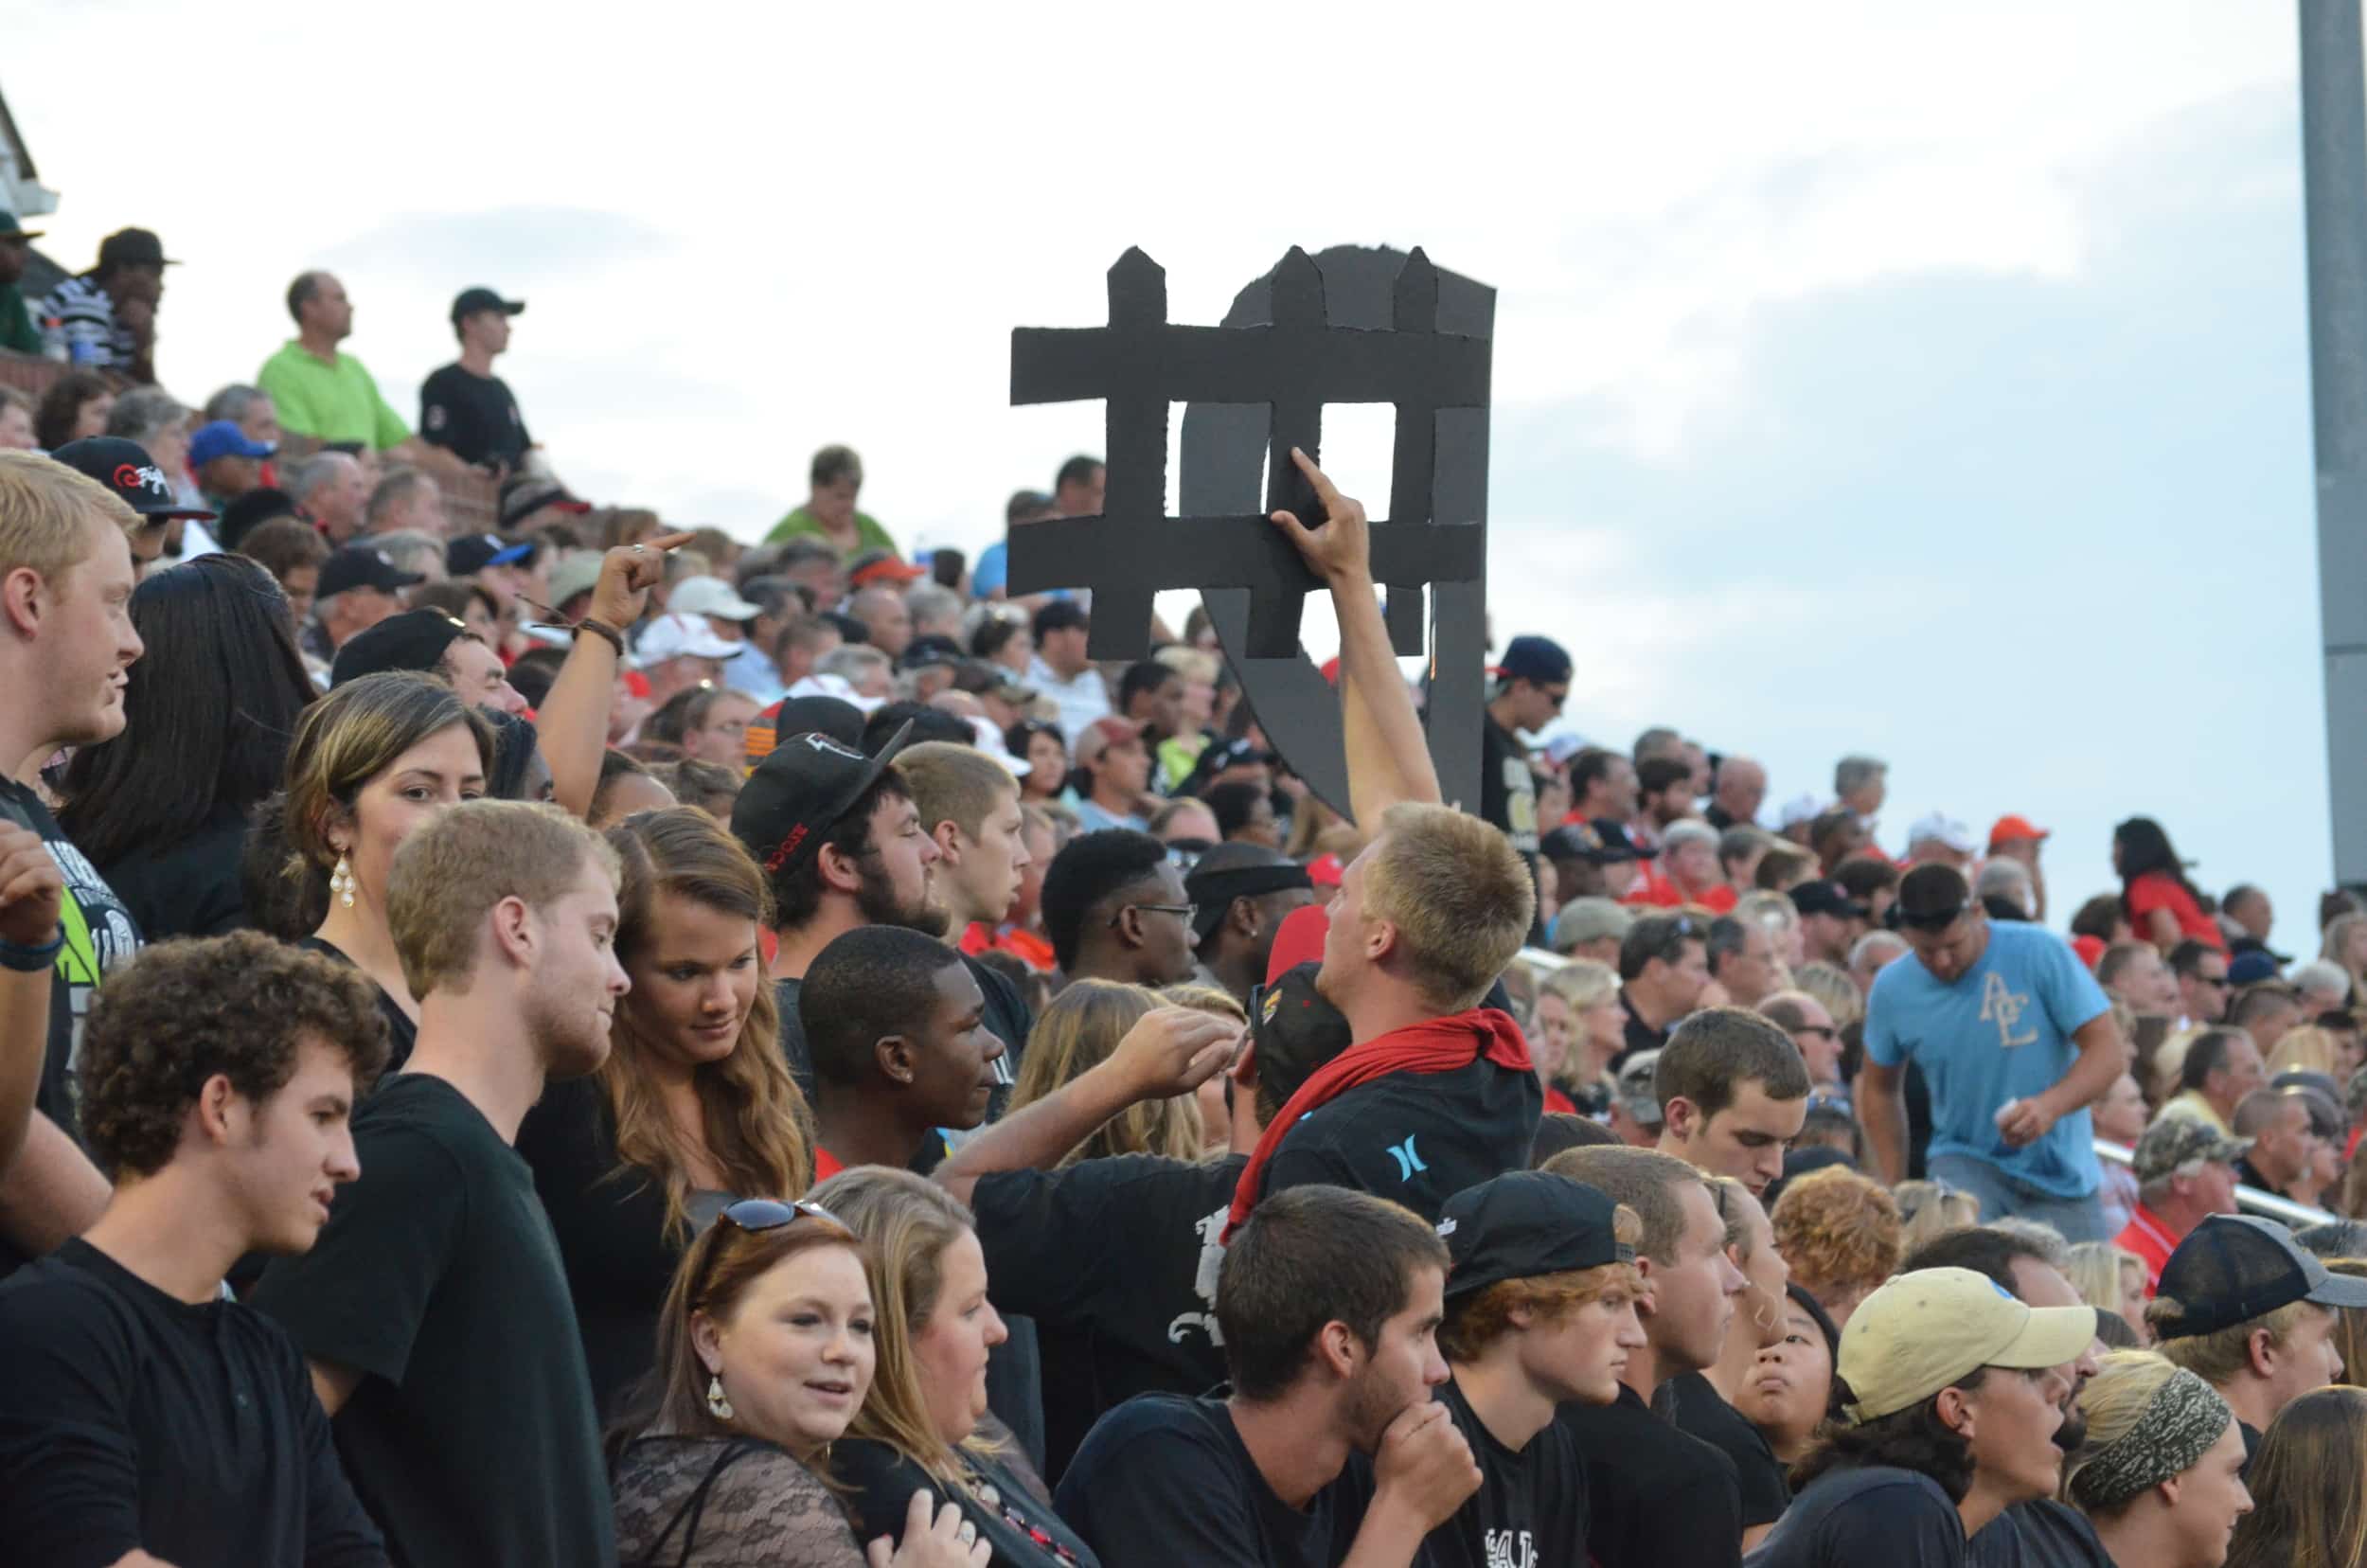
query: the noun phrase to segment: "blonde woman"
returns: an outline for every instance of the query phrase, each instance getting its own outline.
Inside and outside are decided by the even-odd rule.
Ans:
[[[1532,1050],[1548,1092],[1546,1110],[1571,1110],[1586,1115],[1600,1115],[1608,1109],[1611,1095],[1610,1061],[1624,1049],[1628,1015],[1616,971],[1608,965],[1590,959],[1575,959],[1544,975],[1537,997]],[[1556,1091],[1567,1098],[1564,1104],[1554,1103]]]
[[[2148,1279],[2145,1261],[2136,1254],[2109,1242],[2091,1241],[2071,1245],[2064,1273],[2083,1300],[2102,1312],[2119,1317],[2135,1334],[2140,1345],[2151,1345],[2154,1335],[2144,1318]]]
[[[2242,1432],[2230,1406],[2205,1381],[2147,1351],[2115,1351],[2104,1357],[2099,1371],[2077,1395],[2076,1406],[2086,1424],[2086,1441],[2065,1460],[2061,1495],[2085,1514],[2116,1568],[2219,1568],[2226,1559],[2231,1538],[2253,1503],[2241,1475],[2247,1462]]]
[[[1194,1095],[1201,1122],[1201,1158],[1221,1156],[1231,1145],[1231,1122],[1228,1090],[1229,1075],[1219,1073],[1201,1085]],[[1166,988],[1159,995],[1164,1004],[1201,1013],[1247,1029],[1248,1012],[1231,993],[1211,986],[1182,984]]]
[[[1074,982],[1054,1000],[1032,1028],[1006,1114],[1014,1114],[1047,1096],[1106,1060],[1128,1032],[1161,1003],[1157,993],[1146,988],[1089,978]],[[1064,1156],[1061,1167],[1088,1159],[1140,1152],[1190,1161],[1200,1157],[1205,1139],[1196,1096],[1179,1096],[1133,1104]]]
[[[1797,966],[1792,974],[1792,987],[1815,998],[1830,1014],[1835,1030],[1847,1030],[1851,1025],[1862,1023],[1865,1013],[1864,997],[1845,969],[1828,962],[1817,961]]]
[[[2225,1560],[2229,1568],[2347,1568],[2367,1561],[2367,1511],[2359,1502],[2367,1483],[2367,1389],[2330,1385],[2304,1395],[2284,1409],[2262,1438],[2247,1479],[2255,1507],[2237,1526]]]
[[[968,1208],[936,1185],[908,1171],[860,1166],[815,1186],[810,1200],[843,1222],[867,1249],[874,1320],[875,1369],[871,1391],[829,1459],[833,1476],[845,1488],[860,1540],[906,1531],[916,1495],[924,1491],[956,1505],[977,1541],[990,1546],[993,1568],[1099,1568],[1096,1554],[1058,1518],[1039,1480],[987,1421],[987,1357],[1008,1334],[989,1299],[986,1263]]]
[[[1797,911],[1788,893],[1764,888],[1740,896],[1732,913],[1736,919],[1758,920],[1769,929],[1783,972],[1775,981],[1776,989],[1790,989],[1789,972],[1805,965],[1805,941]]]
[[[1913,1180],[1898,1183],[1892,1191],[1901,1221],[1901,1256],[1912,1254],[1944,1232],[1982,1222],[1979,1197],[1936,1181]]]
[[[2269,1051],[2265,1065],[2267,1077],[2271,1079],[2287,1072],[2308,1071],[2324,1074],[2338,1085],[2345,1083],[2360,1063],[2355,1035],[2341,1036],[2318,1025],[2305,1025],[2287,1031]]]
[[[2348,972],[2352,981],[2351,995],[2355,998],[2367,996],[2367,915],[2353,911],[2338,915],[2324,929],[2320,959],[2340,965]]]

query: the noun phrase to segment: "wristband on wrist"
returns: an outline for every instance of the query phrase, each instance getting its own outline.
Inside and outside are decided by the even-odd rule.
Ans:
[[[26,973],[41,972],[53,967],[58,954],[62,949],[64,935],[62,924],[56,935],[44,946],[27,947],[0,937],[0,969]]]
[[[620,631],[605,622],[586,615],[576,623],[574,629],[578,637],[581,633],[588,632],[607,641],[621,660],[625,653],[624,639]]]

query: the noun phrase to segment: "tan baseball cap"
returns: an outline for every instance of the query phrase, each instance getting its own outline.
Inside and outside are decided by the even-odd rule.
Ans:
[[[1934,1268],[1895,1275],[1867,1296],[1851,1315],[1841,1338],[1838,1372],[1857,1399],[1845,1412],[1860,1424],[1910,1408],[1984,1365],[2034,1370],[2073,1363],[2095,1338],[2095,1309],[2089,1307],[2033,1309],[1980,1273],[1961,1268]]]

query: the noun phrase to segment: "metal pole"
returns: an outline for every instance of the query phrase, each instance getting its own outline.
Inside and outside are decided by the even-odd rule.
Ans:
[[[2367,885],[2367,57],[2362,54],[2360,0],[2298,0],[2307,274],[2330,805],[2336,881],[2345,886]]]

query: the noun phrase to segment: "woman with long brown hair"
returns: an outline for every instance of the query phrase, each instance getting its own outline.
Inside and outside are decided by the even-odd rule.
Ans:
[[[832,1474],[847,1488],[858,1533],[869,1539],[900,1527],[917,1492],[930,1491],[955,1503],[981,1543],[990,1545],[993,1568],[1098,1568],[1098,1558],[1054,1512],[1044,1489],[989,1418],[985,1397],[988,1352],[1008,1336],[988,1295],[987,1269],[969,1209],[940,1186],[909,1171],[860,1166],[822,1182],[810,1196],[863,1241],[869,1253],[877,1365],[871,1394],[831,1456]]]
[[[757,937],[770,914],[763,873],[735,838],[697,809],[677,807],[635,815],[607,832],[622,864],[616,950],[633,985],[614,1014],[611,1053],[595,1076],[553,1084],[520,1128],[517,1149],[531,1167],[561,1251],[596,1396],[605,1410],[650,1366],[652,1329],[678,1261],[697,1227],[734,1197],[797,1194],[811,1181],[806,1105],[778,1048],[778,1013]]]
[[[752,1198],[733,1204],[685,1251],[669,1285],[656,1327],[655,1368],[631,1414],[611,1432],[609,1448],[620,1561],[634,1568],[863,1568],[865,1561],[827,1470],[830,1451],[866,1399],[875,1373],[875,1317],[863,1245],[835,1218],[810,1204]],[[980,1568],[988,1555],[954,1507],[916,1491],[893,1562],[877,1547],[869,1561],[888,1568]]]
[[[2344,1385],[2318,1388],[2285,1406],[2264,1434],[2246,1477],[2254,1508],[2237,1526],[2226,1560],[2227,1568],[2354,1568],[2367,1561],[2367,1390]]]
[[[340,686],[304,710],[287,755],[286,787],[258,809],[246,857],[249,916],[271,934],[354,965],[377,985],[393,1040],[387,1073],[400,1069],[417,1037],[418,1010],[397,955],[385,914],[387,882],[396,848],[422,823],[450,805],[485,795],[495,751],[489,726],[447,684],[422,673],[391,672],[360,677]]]

